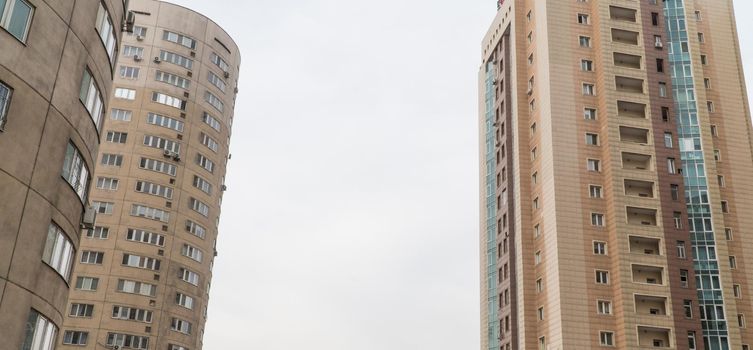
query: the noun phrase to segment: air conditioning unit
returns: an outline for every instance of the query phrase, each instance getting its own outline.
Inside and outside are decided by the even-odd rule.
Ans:
[[[80,225],[82,229],[93,230],[96,219],[96,214],[97,212],[93,206],[88,206],[85,210],[82,220],[81,225]]]
[[[165,157],[169,157],[173,156],[172,152],[168,150],[164,150],[163,153],[163,154]]]
[[[179,160],[181,159],[179,154],[175,153],[174,155],[173,153],[173,160],[177,161],[181,161]]]
[[[187,71],[187,75],[188,77],[192,77],[192,72],[191,71]]]
[[[158,64],[161,63],[161,60],[159,56],[155,56],[153,61]]]
[[[221,191],[227,191],[227,186],[225,185],[221,185]]]
[[[655,47],[658,48],[663,48],[663,44],[658,38],[655,43]]]
[[[188,98],[190,96],[189,92],[184,92],[184,97]]]
[[[191,57],[195,57],[196,56],[196,52],[192,51],[191,50],[190,55]]]
[[[138,35],[136,39],[139,41],[143,41],[144,39],[144,37],[142,35]]]
[[[133,57],[134,61],[138,62],[142,61],[142,57],[138,55],[134,55]]]
[[[230,77],[230,73],[226,71],[224,73],[224,77],[227,78],[229,78]]]

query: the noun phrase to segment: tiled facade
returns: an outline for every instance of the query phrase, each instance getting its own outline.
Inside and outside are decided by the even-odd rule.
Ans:
[[[112,92],[114,61],[125,9],[123,0],[44,1],[40,0],[0,0],[0,161],[0,311],[0,349],[53,349],[55,340],[59,338],[67,308],[66,300],[74,282],[70,275],[73,257],[79,246],[82,219],[89,201],[88,188],[100,144],[101,120],[106,96]]]
[[[92,182],[91,199],[98,212],[96,227],[83,237],[72,279],[85,281],[72,291],[63,329],[67,337],[59,337],[59,349],[99,349],[103,346],[139,349],[201,349],[208,304],[222,198],[237,88],[240,56],[237,46],[224,30],[207,18],[191,10],[169,3],[150,0],[132,0],[128,7],[136,15],[134,33],[123,37],[110,106],[106,114],[98,163]]]
[[[752,203],[753,154],[751,128],[731,1],[573,0],[566,1],[500,0],[497,15],[482,44],[482,66],[480,71],[481,237],[481,349],[588,349],[595,348],[748,349],[751,339],[744,318],[752,313],[749,289],[753,272],[745,268],[753,249],[745,245],[745,213]]]

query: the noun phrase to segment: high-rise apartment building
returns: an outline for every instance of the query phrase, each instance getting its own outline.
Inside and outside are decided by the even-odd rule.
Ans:
[[[76,282],[71,276],[73,257],[79,249],[81,227],[89,200],[88,188],[98,151],[106,98],[112,91],[113,74],[125,9],[123,1],[80,0],[76,1],[0,0],[0,199],[0,321],[1,349],[52,350],[62,328],[69,290]]]
[[[753,247],[747,233],[753,222],[753,182],[753,137],[731,0],[500,0],[497,15],[483,42],[480,79],[481,334],[482,350],[539,349],[573,350],[609,348],[630,349],[680,349],[749,350],[753,344],[753,332],[745,319],[753,319],[753,266]]]
[[[109,348],[191,350],[201,350],[206,316],[224,184],[240,60],[239,50],[228,34],[205,16],[177,5],[153,0],[131,0],[128,9],[136,15],[133,34],[124,36],[115,70],[115,82],[102,132],[102,144],[92,182],[91,199],[97,211],[96,227],[84,233],[72,277],[72,288],[58,349],[102,349]]]

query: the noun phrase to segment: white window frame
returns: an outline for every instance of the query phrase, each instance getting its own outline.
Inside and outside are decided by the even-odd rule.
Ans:
[[[31,24],[34,14],[36,8],[32,4],[25,0],[8,0],[5,4],[4,8],[0,8],[0,27],[4,28],[11,36],[24,43],[26,42],[30,30]],[[16,7],[19,2],[29,7],[29,13],[24,26],[24,30],[20,37],[16,35],[16,33],[11,32],[10,27]]]

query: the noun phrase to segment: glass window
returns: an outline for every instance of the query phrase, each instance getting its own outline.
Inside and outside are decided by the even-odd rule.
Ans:
[[[219,111],[222,112],[224,108],[224,104],[223,103],[219,98],[208,91],[206,91],[205,94],[205,101],[206,101],[212,106]]]
[[[88,332],[76,331],[67,331],[64,333],[63,344],[68,345],[87,345],[88,339]]]
[[[83,203],[86,202],[87,192],[89,181],[89,170],[79,150],[70,141],[66,151],[62,173],[62,177],[71,185]]]
[[[20,41],[25,42],[27,38],[34,10],[34,7],[28,2],[24,0],[0,0],[0,26],[4,28],[12,35]]]
[[[55,224],[51,223],[48,230],[45,246],[42,257],[42,260],[56,271],[67,281],[69,278],[73,261],[74,251],[73,245],[61,228]]]
[[[219,121],[215,118],[208,114],[208,113],[204,112],[202,117],[202,121],[206,124],[208,125],[218,132],[222,131],[221,130],[221,125]]]
[[[178,65],[190,70],[192,70],[193,60],[181,55],[167,51],[161,50],[160,53],[160,59],[176,65]]]
[[[213,52],[210,55],[210,59],[212,63],[213,63],[217,66],[224,72],[229,72],[229,66],[226,61],[225,61],[217,54]]]
[[[114,94],[115,98],[131,100],[135,100],[136,91],[131,89],[121,88],[116,88]]]
[[[82,80],[79,97],[81,102],[83,103],[91,118],[94,122],[98,130],[100,129],[102,122],[102,117],[104,113],[104,105],[101,94],[97,85],[89,70],[86,69]]]
[[[12,90],[6,85],[0,82],[0,130],[2,130],[6,121],[12,93]],[[0,2],[3,1],[5,0],[0,0]]]
[[[115,32],[113,24],[110,18],[109,12],[105,8],[101,1],[99,5],[99,10],[97,15],[96,26],[97,31],[110,59],[111,63],[112,63],[115,57],[115,52],[117,48]]]
[[[226,87],[226,83],[218,76],[212,72],[210,70],[208,73],[208,81],[213,85],[223,92],[225,92]]]
[[[189,80],[174,74],[172,74],[157,70],[155,80],[159,81],[178,87],[185,89],[188,89],[190,85],[190,81]]]
[[[175,43],[191,49],[196,49],[196,41],[193,39],[187,36],[173,32],[165,30],[163,33],[163,40]]]
[[[153,92],[152,97],[152,101],[169,106],[183,110],[185,110],[186,106],[186,102],[178,98],[161,93],[157,92]]]
[[[24,342],[22,346],[22,350],[53,350],[58,329],[52,322],[35,310],[32,309],[27,320]],[[0,0],[0,6],[1,4],[2,0]]]

